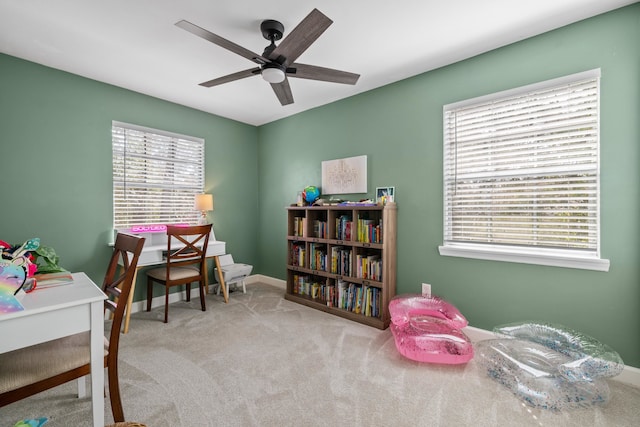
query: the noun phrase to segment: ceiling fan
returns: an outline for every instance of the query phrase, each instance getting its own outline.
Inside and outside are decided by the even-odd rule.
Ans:
[[[294,62],[333,22],[326,16],[315,8],[284,38],[280,44],[276,46],[275,41],[282,39],[285,27],[280,22],[273,20],[264,20],[260,26],[263,37],[271,42],[261,55],[253,52],[185,20],[178,21],[175,25],[191,33],[252,61],[259,66],[200,83],[201,86],[210,87],[257,75],[261,75],[264,80],[270,83],[278,99],[283,106],[294,102],[290,86],[287,77],[299,78],[354,85],[360,76],[353,73],[311,65],[302,64]]]

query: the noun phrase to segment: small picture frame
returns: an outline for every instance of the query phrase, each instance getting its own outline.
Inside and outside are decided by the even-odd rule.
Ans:
[[[384,205],[388,203],[392,203],[395,202],[395,187],[376,187],[376,200],[377,204]]]

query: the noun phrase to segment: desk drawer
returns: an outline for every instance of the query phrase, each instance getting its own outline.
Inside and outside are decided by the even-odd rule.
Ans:
[[[146,252],[143,250],[140,255],[138,265],[148,265],[164,263],[165,261],[162,256],[162,251],[150,251]]]

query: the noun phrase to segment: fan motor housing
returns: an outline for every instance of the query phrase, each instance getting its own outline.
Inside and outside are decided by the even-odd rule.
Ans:
[[[270,41],[280,40],[282,37],[284,32],[284,28],[283,24],[278,21],[269,19],[270,20],[265,20],[261,23],[260,27],[262,34],[264,38]]]

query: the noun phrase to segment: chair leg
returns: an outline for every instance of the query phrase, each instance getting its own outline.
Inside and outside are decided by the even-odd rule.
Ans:
[[[199,282],[200,294],[201,305],[202,311],[206,311],[205,296],[205,289],[204,282],[203,280]]]
[[[168,315],[169,297],[169,287],[167,286],[165,286],[166,291],[165,292],[165,310],[164,323],[168,323]]]
[[[147,305],[146,310],[148,313],[151,309],[152,300],[153,288],[153,282],[149,277],[147,280]]]
[[[84,376],[77,379],[78,397],[79,398],[83,398],[87,396],[86,387],[86,381]]]
[[[117,370],[117,363],[110,363],[108,367],[108,376],[109,396],[112,409],[113,418],[115,422],[125,422],[119,387],[118,375]]]
[[[191,296],[191,283],[187,283],[186,285],[185,283],[186,301],[189,302],[190,302]]]
[[[245,281],[243,280],[241,280],[242,290],[243,288],[243,293],[246,294],[246,290]]]

